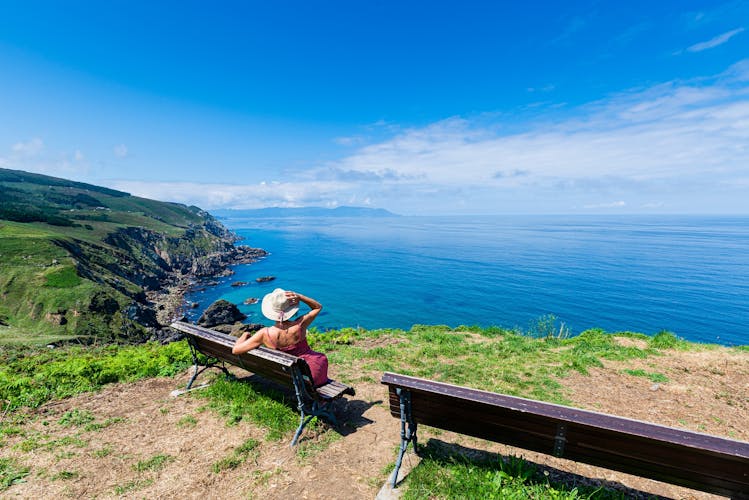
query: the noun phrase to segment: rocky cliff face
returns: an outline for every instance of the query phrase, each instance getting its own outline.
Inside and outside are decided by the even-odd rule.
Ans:
[[[73,240],[56,241],[75,259],[78,276],[103,285],[104,289],[93,296],[86,312],[97,318],[93,323],[98,329],[110,332],[112,340],[137,341],[163,337],[161,330],[171,321],[181,305],[181,296],[187,288],[184,284],[196,278],[227,275],[232,265],[253,262],[267,254],[264,250],[245,246],[236,246],[237,237],[208,215],[206,225],[189,227],[182,236],[172,236],[141,227],[125,227],[107,235],[103,240],[104,246]],[[179,292],[166,300],[167,290]],[[92,330],[82,324],[83,331]]]
[[[0,328],[20,338],[27,336],[36,340],[115,341],[131,342],[149,338],[171,319],[181,304],[181,295],[193,278],[228,274],[232,264],[250,262],[264,255],[264,251],[235,245],[238,238],[212,216],[198,207],[143,198],[109,188],[17,170],[0,168]],[[169,308],[162,301],[165,290],[178,290],[170,295]]]

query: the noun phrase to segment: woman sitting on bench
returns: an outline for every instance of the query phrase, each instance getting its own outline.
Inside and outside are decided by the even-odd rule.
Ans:
[[[315,388],[328,382],[328,360],[324,354],[311,350],[306,338],[307,328],[321,311],[322,305],[313,299],[297,293],[278,288],[263,297],[261,308],[263,315],[276,322],[273,326],[263,328],[250,336],[250,332],[245,332],[237,340],[231,351],[235,354],[243,354],[262,345],[270,348],[279,350],[304,359],[310,368]],[[310,307],[310,311],[299,318],[292,320],[293,316],[298,312],[300,301]]]

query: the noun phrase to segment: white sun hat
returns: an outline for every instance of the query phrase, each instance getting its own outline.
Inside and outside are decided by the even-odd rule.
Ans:
[[[299,309],[298,303],[294,303],[285,296],[286,291],[280,288],[276,288],[273,292],[266,294],[262,300],[261,309],[264,316],[274,321],[280,321],[287,320],[294,316]]]

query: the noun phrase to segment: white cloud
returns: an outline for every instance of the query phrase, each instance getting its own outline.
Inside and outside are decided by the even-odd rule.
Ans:
[[[743,32],[745,30],[744,27],[732,30],[717,36],[707,41],[698,43],[691,46],[686,49],[686,51],[691,52],[699,52],[713,48],[721,45],[727,42],[732,38],[737,35]]]
[[[129,152],[127,146],[123,144],[119,144],[114,147],[113,150],[114,155],[119,158],[125,158],[128,156]]]
[[[612,202],[608,202],[593,204],[587,204],[582,208],[589,209],[594,209],[623,208],[627,206],[626,202],[622,201],[614,201]]]
[[[352,204],[361,205],[366,204],[366,200],[354,194],[346,193],[350,186],[336,181],[311,183],[289,182],[260,182],[256,184],[212,184],[185,182],[155,182],[115,180],[107,182],[107,186],[142,197],[199,206],[206,209],[225,208],[248,209],[273,206],[286,207],[320,206],[335,207],[344,204]]]
[[[11,146],[9,155],[5,157],[0,157],[0,166],[7,168],[16,169],[48,175],[72,178],[80,178],[88,173],[89,166],[80,150],[75,150],[73,154],[49,151],[41,138],[36,137],[27,141],[17,142]]]
[[[336,162],[293,173],[296,179],[334,199],[336,186],[346,193],[356,193],[359,199],[370,199],[373,204],[411,213],[423,207],[447,211],[472,205],[476,211],[504,210],[540,198],[549,210],[590,205],[595,198],[627,199],[627,210],[676,206],[671,198],[695,196],[689,203],[695,211],[710,206],[707,196],[731,185],[733,179],[744,178],[749,162],[749,95],[748,62],[743,60],[720,75],[683,82],[675,81],[621,93],[561,113],[553,106],[544,107],[545,114],[529,113],[530,118],[501,114],[491,117],[470,118],[453,117],[422,127],[398,130],[386,140],[360,147],[352,154]],[[651,199],[664,199],[660,205],[649,204]],[[737,211],[749,211],[746,201]]]
[[[39,154],[43,151],[44,147],[44,142],[39,138],[37,137],[25,142],[19,142],[13,145],[11,149],[14,155],[21,157],[31,157],[35,156]]]
[[[749,61],[742,61],[719,75],[687,81],[674,81],[621,93],[576,108],[560,110],[552,105],[543,108],[544,113],[482,115],[474,118],[452,117],[425,126],[403,129],[395,127],[387,139],[361,147],[340,160],[313,167],[286,170],[282,177],[290,182],[259,182],[248,185],[165,183],[117,183],[114,187],[146,197],[195,204],[209,209],[222,207],[253,208],[268,206],[330,206],[367,203],[402,213],[445,213],[550,212],[606,210],[749,213],[747,182],[749,161]]]

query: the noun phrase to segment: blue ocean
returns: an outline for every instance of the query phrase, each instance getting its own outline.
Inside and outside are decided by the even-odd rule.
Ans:
[[[499,326],[531,331],[553,314],[557,328],[563,324],[572,335],[596,326],[609,331],[632,331],[653,334],[665,329],[687,340],[732,345],[749,345],[749,217],[647,216],[555,216],[405,217],[372,217],[228,218],[221,221],[243,238],[242,244],[263,248],[271,254],[257,263],[234,267],[236,274],[190,294],[187,300],[199,302],[200,307],[190,311],[193,320],[212,302],[222,297],[237,304],[251,322],[268,323],[261,315],[259,304],[243,305],[246,298],[259,298],[276,287],[298,291],[319,300],[325,308],[314,324],[322,330],[343,327],[408,329],[415,324]],[[275,276],[274,282],[256,283],[260,276]],[[249,282],[245,286],[231,287],[236,280]]]

